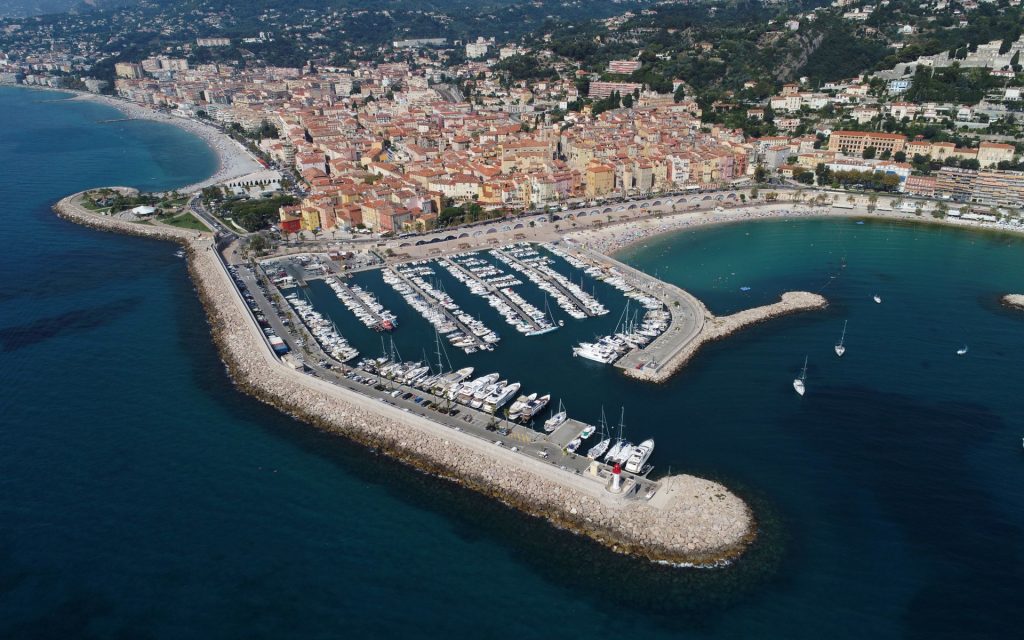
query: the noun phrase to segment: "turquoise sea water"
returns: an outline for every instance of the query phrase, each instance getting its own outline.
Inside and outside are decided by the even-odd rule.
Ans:
[[[630,382],[604,367],[570,358],[568,345],[613,325],[624,301],[601,283],[589,283],[614,312],[538,338],[521,338],[450,278],[439,276],[449,293],[505,336],[495,353],[451,358],[525,382],[525,388],[563,397],[572,415],[596,422],[603,402],[612,417],[625,404],[627,427],[635,437],[655,436],[657,472],[684,470],[720,479],[752,502],[761,522],[761,539],[742,561],[725,570],[674,570],[625,559],[474,495],[317,432],[234,391],[223,370],[184,268],[171,245],[88,230],[55,218],[48,206],[67,192],[111,183],[163,189],[203,179],[216,163],[201,142],[167,125],[143,122],[97,123],[118,116],[103,105],[54,102],[58,95],[0,88],[0,228],[3,232],[0,275],[0,637],[493,637],[538,638],[616,633],[649,638],[1008,637],[1023,627],[1024,415],[1019,403],[1024,316],[999,307],[999,294],[1024,290],[1024,240],[931,227],[830,220],[752,223],[681,233],[632,249],[624,258],[692,291],[720,314],[772,301],[785,289],[821,290],[832,301],[828,310],[774,321],[708,347],[673,381],[657,388]],[[432,350],[432,332],[375,274],[360,275],[401,318],[395,342],[407,360]],[[367,354],[379,351],[379,337],[362,327],[320,286],[309,294]],[[801,401],[789,386],[808,354],[808,394]],[[831,352],[847,318],[847,355],[841,361]],[[966,341],[968,357],[953,354]]]

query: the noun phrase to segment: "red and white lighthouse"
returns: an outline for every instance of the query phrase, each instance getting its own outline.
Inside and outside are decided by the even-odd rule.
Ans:
[[[616,462],[612,470],[612,482],[611,491],[618,494],[621,490],[621,464]]]

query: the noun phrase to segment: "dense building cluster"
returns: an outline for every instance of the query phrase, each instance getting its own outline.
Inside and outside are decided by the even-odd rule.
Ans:
[[[238,69],[220,64],[190,67],[183,61],[160,58],[118,65],[117,93],[129,100],[250,129],[270,123],[281,135],[261,141],[261,148],[280,164],[293,167],[310,189],[303,202],[281,211],[281,224],[287,231],[363,227],[383,233],[435,228],[444,209],[474,203],[483,208],[526,209],[558,204],[574,199],[650,193],[681,188],[721,186],[747,176],[758,146],[745,142],[741,134],[718,127],[702,132],[697,103],[637,90],[634,108],[610,110],[597,116],[573,114],[572,122],[550,122],[532,109],[535,103],[558,104],[576,87],[552,80],[502,88],[498,76],[488,66],[466,63],[480,93],[488,94],[491,100],[464,101],[455,86],[441,82],[437,70],[400,63],[364,64],[353,69],[308,71],[280,68]]]
[[[424,230],[472,220],[495,211],[561,206],[567,203],[776,180],[824,187],[901,192],[1000,206],[1019,206],[1024,78],[1019,60],[1024,47],[1018,23],[1020,0],[986,9],[973,1],[835,0],[828,6],[797,8],[755,26],[731,17],[757,45],[741,44],[729,29],[696,33],[674,27],[691,9],[666,3],[591,21],[597,37],[578,39],[575,25],[551,23],[531,35],[399,30],[370,45],[352,26],[384,17],[381,11],[260,10],[245,33],[228,33],[235,17],[208,5],[193,13],[194,21],[158,3],[143,2],[134,9],[47,21],[0,21],[0,81],[112,92],[134,102],[256,134],[265,156],[298,175],[304,186],[301,203],[281,210],[281,227],[291,231],[363,228],[388,233]],[[837,34],[889,50],[894,64],[858,65],[859,71],[801,76],[801,66],[845,46]],[[174,34],[174,43],[132,58],[125,53],[133,35],[155,32]],[[968,42],[936,54],[933,40],[954,27],[972,30]],[[752,60],[731,60],[750,50],[780,56],[770,78]],[[270,64],[261,55],[287,40],[297,62]],[[411,12],[402,19],[453,23],[454,15]],[[93,76],[98,61],[105,62],[113,86]],[[720,84],[704,72],[720,66],[731,75]]]

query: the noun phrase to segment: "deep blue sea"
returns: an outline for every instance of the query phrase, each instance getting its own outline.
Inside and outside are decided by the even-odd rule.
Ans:
[[[997,638],[1017,636],[1024,627],[1024,409],[1020,408],[1024,315],[999,306],[1000,294],[1024,291],[1024,238],[935,227],[838,220],[747,223],[680,233],[625,252],[625,260],[694,292],[719,314],[773,301],[786,289],[821,291],[832,303],[826,311],[775,320],[708,347],[671,383],[655,387],[627,381],[607,367],[570,358],[569,345],[614,326],[626,301],[603,283],[586,281],[613,312],[537,338],[522,338],[442,271],[437,279],[458,301],[505,337],[495,353],[450,357],[561,397],[573,416],[596,423],[603,403],[613,423],[624,405],[629,435],[657,439],[656,473],[687,471],[721,480],[754,505],[761,538],[742,560],[725,570],[677,570],[634,561],[307,427],[236,392],[220,363],[182,261],[172,245],[92,231],[55,218],[49,206],[67,192],[114,183],[163,190],[207,177],[216,161],[200,140],[160,122],[112,122],[118,113],[102,105],[62,101],[59,94],[0,88],[0,276],[0,638],[311,638],[364,637],[543,638],[618,635],[642,638]],[[374,273],[359,275],[401,319],[394,343],[407,360],[433,352],[433,333]],[[365,353],[380,352],[380,337],[360,326],[321,284],[308,294]],[[809,356],[807,397],[797,398],[789,384]],[[839,360],[831,350],[847,319],[847,354]],[[541,294],[524,286],[527,297],[543,305]]]

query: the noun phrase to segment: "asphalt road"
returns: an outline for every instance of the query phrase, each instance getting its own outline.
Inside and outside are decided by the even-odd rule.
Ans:
[[[188,205],[192,213],[218,234],[221,238],[232,241],[240,237],[237,233],[224,225],[205,209],[200,195],[195,195],[190,200]]]

